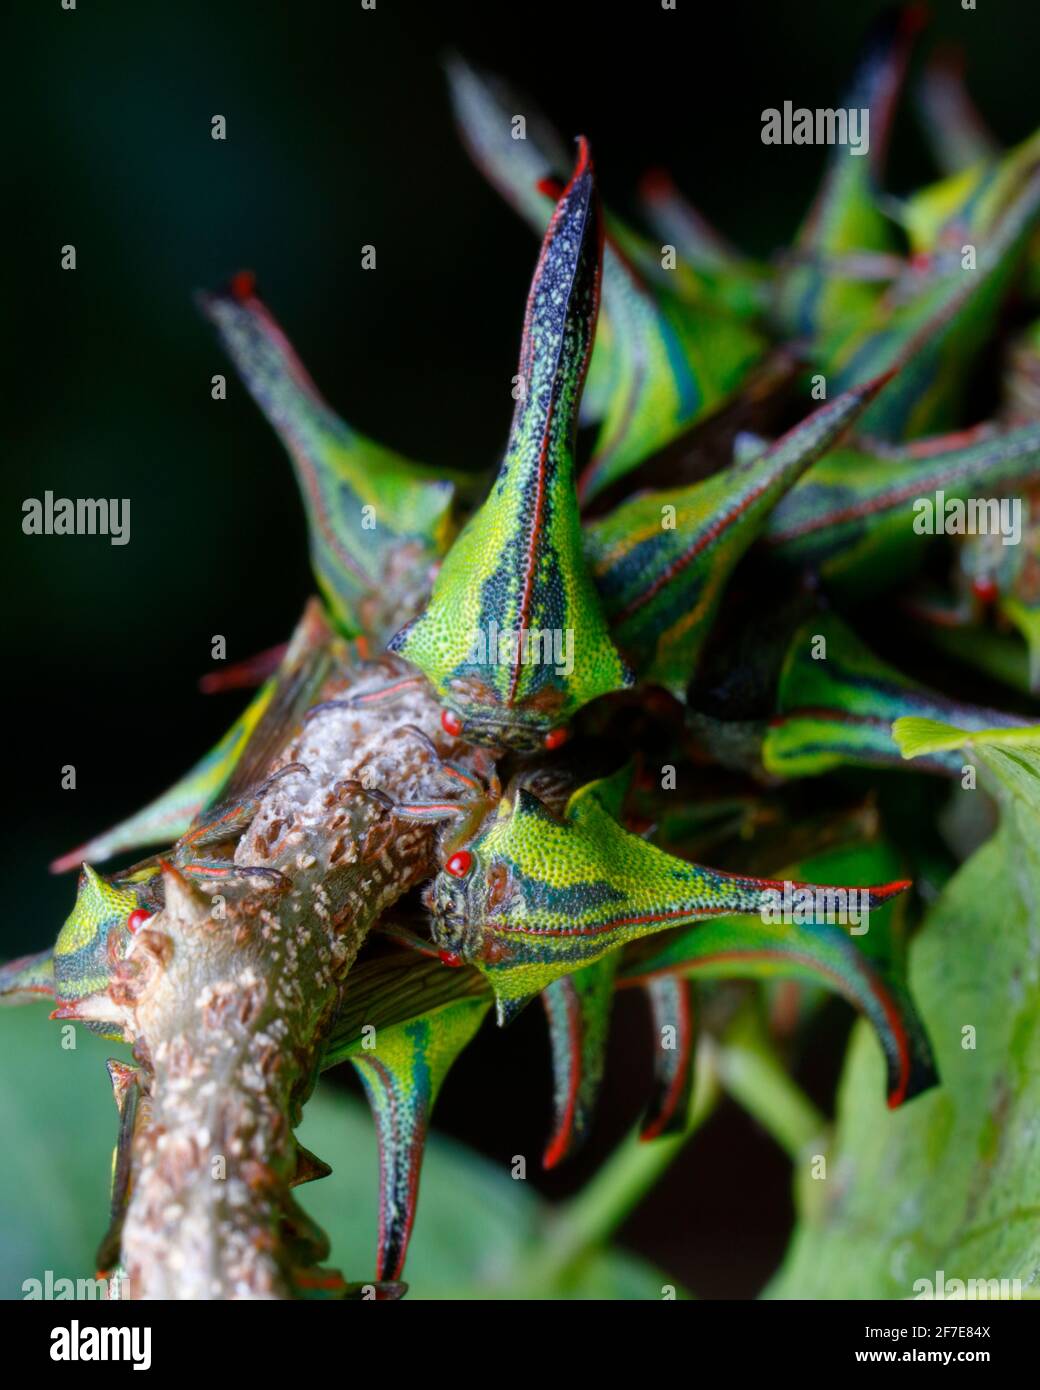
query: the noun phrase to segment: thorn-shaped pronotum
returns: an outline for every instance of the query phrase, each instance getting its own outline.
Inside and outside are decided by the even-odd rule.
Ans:
[[[527,387],[516,403],[506,454],[488,499],[466,525],[437,573],[429,603],[393,640],[390,647],[422,670],[435,688],[461,737],[529,751],[559,741],[573,715],[592,699],[630,685],[632,676],[612,641],[583,556],[574,469],[574,448],[579,406],[598,313],[603,226],[588,147],[583,139],[573,177],[561,195],[544,239],[527,302],[519,371]]]

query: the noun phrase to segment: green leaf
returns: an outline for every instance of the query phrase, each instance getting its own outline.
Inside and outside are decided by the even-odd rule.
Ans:
[[[893,736],[904,758],[908,759],[936,751],[944,751],[969,745],[991,752],[996,749],[996,757],[990,760],[1001,766],[1000,751],[1009,747],[1030,748],[1040,752],[1040,725],[1014,728],[998,728],[975,732],[967,731],[939,721],[915,716],[908,716],[896,720],[892,727]]]
[[[104,1064],[108,1056],[126,1057],[126,1049],[77,1027],[70,1033],[48,1019],[46,1008],[0,1009],[0,1050],[6,1062],[0,1073],[0,1131],[5,1136],[0,1155],[0,1299],[23,1298],[23,1280],[44,1278],[49,1268],[56,1278],[94,1278],[95,1252],[108,1224],[110,1164],[119,1122]],[[74,1049],[62,1049],[62,1035],[75,1039]]]
[[[999,830],[950,881],[910,949],[910,983],[936,1050],[943,1086],[893,1113],[879,1104],[880,1061],[864,1028],[855,1033],[840,1089],[837,1127],[823,1182],[799,1173],[800,1218],[785,1264],[767,1293],[782,1298],[913,1297],[915,1280],[936,1278],[1021,1279],[1023,1292],[1036,1291],[1040,1261],[1040,1164],[1037,1160],[1037,1114],[1040,1110],[1040,933],[1040,730],[1003,730],[969,735],[937,723],[899,720],[894,734],[912,752],[963,745],[988,768],[1003,812]]]

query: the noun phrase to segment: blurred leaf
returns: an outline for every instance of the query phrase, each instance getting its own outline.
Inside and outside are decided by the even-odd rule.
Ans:
[[[935,1280],[936,1270],[956,1279],[1020,1279],[1026,1292],[1040,1264],[1040,1012],[1037,1007],[1040,968],[1040,747],[1035,729],[967,735],[939,726],[896,731],[913,749],[966,744],[993,775],[1002,813],[1000,829],[950,881],[911,948],[911,984],[936,1050],[942,1086],[892,1114],[880,1105],[879,1057],[862,1025],[854,1036],[840,1091],[838,1124],[825,1183],[800,1173],[800,1218],[784,1267],[768,1291],[774,1297],[825,1298],[910,1297],[917,1279]],[[974,1047],[966,1046],[968,1027],[974,1029]]]
[[[108,1224],[109,1174],[118,1118],[103,1061],[110,1056],[124,1056],[127,1049],[75,1027],[75,1049],[62,1049],[62,1027],[48,1019],[45,1007],[0,1009],[0,1051],[6,1063],[0,1071],[0,1130],[5,1138],[0,1154],[0,1299],[22,1298],[22,1281],[53,1271],[56,1277],[93,1278],[95,1252]]]

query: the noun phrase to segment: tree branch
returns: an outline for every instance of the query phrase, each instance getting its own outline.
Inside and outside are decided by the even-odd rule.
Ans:
[[[123,1228],[122,1257],[133,1296],[145,1298],[288,1298],[337,1279],[314,1268],[327,1254],[327,1241],[295,1204],[289,1190],[298,1177],[298,1149],[292,1132],[320,1066],[322,1050],[342,995],[345,977],[371,925],[398,897],[432,872],[436,824],[401,820],[364,788],[377,788],[400,802],[451,797],[429,748],[409,724],[436,738],[440,710],[423,682],[388,703],[321,709],[302,729],[274,767],[302,762],[307,773],[288,775],[269,788],[235,852],[235,864],[277,871],[282,880],[246,873],[197,885],[172,867],[165,868],[165,906],[140,933],[109,994],[143,1069],[145,1104],[133,1139],[131,1190]],[[324,700],[379,687],[406,672],[384,661],[326,686]]]

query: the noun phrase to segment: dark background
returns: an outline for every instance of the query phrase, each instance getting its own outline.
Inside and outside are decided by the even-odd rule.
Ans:
[[[196,693],[215,633],[227,635],[230,659],[244,657],[287,636],[310,586],[302,517],[288,463],[193,308],[191,292],[249,266],[325,394],[355,426],[409,455],[442,465],[486,466],[504,443],[523,304],[536,250],[533,237],[472,169],[454,133],[437,58],[451,46],[525,87],[565,134],[588,134],[608,202],[631,216],[635,180],[648,166],[666,165],[699,208],[751,252],[767,254],[794,230],[820,174],[821,151],[761,145],[763,107],[836,103],[875,3],[706,4],[683,0],[669,13],[654,0],[542,4],[403,3],[383,0],[369,13],[356,0],[150,4],[25,0],[15,7],[6,63],[8,346],[4,495],[8,743],[2,956],[51,942],[71,903],[75,883],[47,877],[49,859],[140,805],[178,776],[226,727],[244,700]],[[777,1263],[790,1215],[788,1166],[749,1122],[728,1106],[626,1228],[627,1241],[706,1294],[752,1294]],[[505,1036],[489,1036],[465,1057],[445,1090],[439,1123],[497,1157],[539,1148],[549,1099],[544,1028],[533,1012]],[[943,0],[920,47],[945,37],[967,48],[970,86],[996,134],[1019,140],[1034,124],[1040,6],[981,0],[975,13]],[[552,1194],[571,1189],[638,1113],[649,1043],[636,1001],[626,1001],[614,1038],[610,1095],[589,1160],[543,1186]],[[49,488],[59,496],[130,497],[131,543],[120,549],[101,537],[24,537],[20,502]],[[804,1076],[824,1099],[836,1073],[848,1012],[835,1005],[808,1044]],[[896,129],[889,184],[897,191],[933,175],[908,101]],[[213,373],[229,374],[229,400],[210,400]],[[360,271],[361,244],[376,244],[378,272]],[[59,270],[59,247],[77,246],[76,273]],[[78,790],[60,791],[60,767],[76,766]],[[227,141],[209,138],[214,113],[228,118]]]

